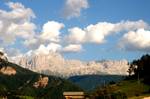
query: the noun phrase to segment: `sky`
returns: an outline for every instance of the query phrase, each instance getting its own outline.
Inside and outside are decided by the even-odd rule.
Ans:
[[[67,59],[77,59],[86,61],[95,60],[99,60],[108,59],[117,60],[126,59],[130,61],[137,58],[141,57],[143,54],[150,53],[150,15],[149,11],[150,7],[150,0],[43,0],[0,0],[0,49],[7,53],[8,57],[14,57],[34,53],[38,54],[41,53],[48,54],[50,51],[59,53],[63,55]]]

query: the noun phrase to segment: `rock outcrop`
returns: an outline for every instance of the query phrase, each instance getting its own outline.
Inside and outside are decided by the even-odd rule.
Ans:
[[[36,82],[32,85],[36,88],[44,88],[48,85],[48,81],[49,81],[48,77],[42,77],[41,74],[37,82]]]
[[[16,70],[13,68],[9,66],[5,67],[3,67],[0,69],[0,73],[1,73],[5,75],[12,76],[10,75],[15,75],[16,74]]]
[[[16,71],[13,67],[7,66],[8,61],[7,58],[4,53],[0,51],[0,73],[1,73],[5,75],[10,75],[8,76],[13,75],[17,74],[16,73]]]
[[[150,99],[150,97],[145,97],[142,99]]]

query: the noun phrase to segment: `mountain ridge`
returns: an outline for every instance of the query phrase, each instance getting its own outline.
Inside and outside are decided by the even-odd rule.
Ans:
[[[35,54],[25,55],[19,58],[18,64],[24,67],[34,71],[50,75],[52,75],[64,77],[68,77],[78,75],[102,74],[123,75],[127,75],[128,73],[127,74],[128,67],[129,69],[128,62],[125,60],[118,60],[120,61],[114,60],[96,61],[85,62],[78,60],[69,60],[62,58],[64,57],[60,55],[62,54],[51,52],[48,54]]]

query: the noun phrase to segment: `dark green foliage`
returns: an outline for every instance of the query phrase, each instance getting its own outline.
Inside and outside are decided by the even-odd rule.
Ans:
[[[111,85],[112,85],[116,83],[117,82],[112,81],[108,83]]]
[[[5,86],[1,84],[0,85],[0,96],[4,96],[7,95],[7,90]]]
[[[139,79],[137,80],[141,79],[145,79],[143,81],[147,84],[149,84],[150,86],[150,55],[146,54],[147,55],[143,55],[140,59],[136,60],[134,60],[134,61],[130,63],[130,67],[128,71],[130,76],[132,77],[130,78]],[[130,74],[134,73],[133,74],[133,75]]]
[[[111,99],[127,99],[127,95],[126,94],[121,92],[116,92],[118,93],[112,93],[111,95]]]
[[[102,87],[98,88],[94,91],[92,96],[90,97],[93,99],[127,99],[127,95],[125,93],[121,92],[120,91],[116,92],[116,88],[113,86],[104,86],[106,87]]]

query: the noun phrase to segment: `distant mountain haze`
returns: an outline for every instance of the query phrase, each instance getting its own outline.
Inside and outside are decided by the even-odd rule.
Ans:
[[[25,68],[27,68],[34,71],[46,74],[58,76],[64,77],[68,77],[77,75],[100,74],[117,75],[126,75],[128,74],[127,71],[129,67],[127,60],[113,60],[95,61],[85,62],[78,60],[68,59],[64,59],[64,58],[61,54],[54,52],[49,52],[48,54],[42,53],[37,53],[33,52],[29,54],[27,54],[25,55],[16,59],[14,59],[18,61],[14,61],[19,65],[20,65]]]

